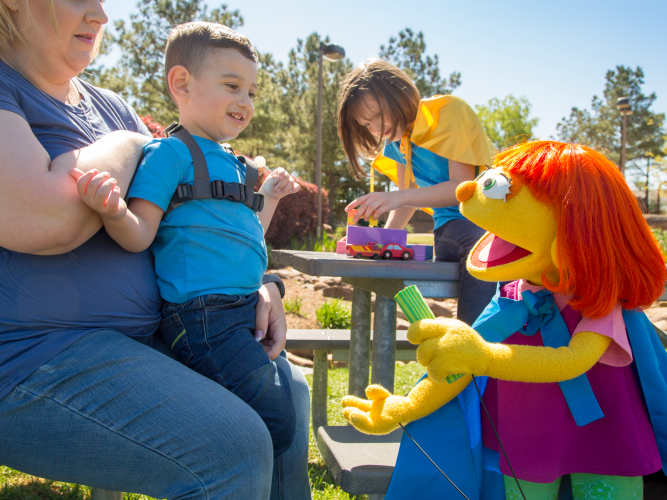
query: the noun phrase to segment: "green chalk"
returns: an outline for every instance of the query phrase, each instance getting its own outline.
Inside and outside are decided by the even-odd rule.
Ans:
[[[425,319],[435,319],[434,315],[418,289],[416,285],[411,285],[398,293],[394,298],[410,323]],[[446,377],[446,382],[451,383],[463,376],[463,374],[454,374]]]

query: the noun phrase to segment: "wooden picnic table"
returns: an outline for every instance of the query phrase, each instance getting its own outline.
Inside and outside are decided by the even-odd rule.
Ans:
[[[342,281],[353,286],[352,315],[350,338],[349,383],[349,394],[364,397],[370,374],[371,383],[380,384],[393,393],[394,387],[396,332],[396,304],[394,297],[401,289],[415,284],[425,298],[457,298],[459,289],[459,271],[457,263],[389,260],[355,259],[329,252],[282,250],[273,250],[271,256],[272,260],[291,267],[307,275],[341,277]],[[371,340],[371,292],[376,293],[372,353],[372,371],[370,366]]]

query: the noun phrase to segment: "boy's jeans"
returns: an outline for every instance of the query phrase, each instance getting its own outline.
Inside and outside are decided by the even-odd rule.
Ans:
[[[254,293],[248,296],[210,295],[196,297],[183,304],[165,303],[162,310],[163,318],[159,332],[163,340],[171,349],[181,363],[225,387],[253,408],[265,423],[273,442],[274,457],[279,457],[291,446],[295,432],[295,412],[290,389],[289,374],[269,359],[262,347],[254,338],[255,324],[255,308],[259,294]]]

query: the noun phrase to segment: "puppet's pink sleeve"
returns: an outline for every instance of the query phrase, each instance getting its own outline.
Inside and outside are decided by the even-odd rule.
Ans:
[[[622,308],[619,302],[609,315],[596,319],[583,317],[574,331],[573,336],[582,331],[591,331],[611,338],[612,342],[598,362],[615,367],[625,366],[631,363],[633,359],[632,352],[630,347],[622,314]]]

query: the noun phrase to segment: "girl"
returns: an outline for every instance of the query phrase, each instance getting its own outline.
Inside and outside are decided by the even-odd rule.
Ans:
[[[346,208],[346,212],[358,207],[354,220],[376,218],[386,212],[390,212],[385,228],[404,228],[417,208],[422,207],[434,216],[435,250],[436,261],[458,261],[460,270],[460,286],[458,318],[471,325],[494,295],[496,283],[482,282],[472,277],[466,270],[465,262],[470,248],[484,234],[483,230],[461,216],[455,194],[456,187],[461,183],[475,178],[480,167],[491,163],[490,149],[483,127],[472,109],[458,97],[438,95],[420,100],[419,92],[407,74],[389,63],[379,59],[370,59],[353,70],[343,83],[339,105],[338,130],[352,173],[357,176],[366,176],[358,158],[373,159],[371,167],[388,176],[397,184],[399,191],[370,193],[354,200]]]

